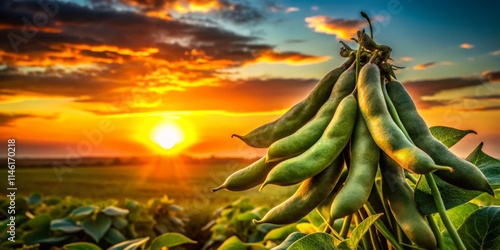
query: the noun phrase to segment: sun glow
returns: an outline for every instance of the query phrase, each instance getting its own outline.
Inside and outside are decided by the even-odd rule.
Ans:
[[[185,135],[183,130],[177,123],[171,122],[164,122],[159,124],[152,130],[152,140],[162,148],[166,150],[172,150],[178,145],[182,143],[185,139]]]

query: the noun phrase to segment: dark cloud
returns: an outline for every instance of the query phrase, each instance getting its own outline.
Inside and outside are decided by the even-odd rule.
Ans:
[[[42,116],[30,114],[2,113],[0,113],[0,127],[3,126],[12,126],[12,124],[16,121],[21,119],[32,118],[52,119],[58,118],[57,117],[57,115],[47,116]]]
[[[500,94],[493,94],[495,95],[478,96],[465,96],[464,98],[468,99],[485,100],[500,100]]]
[[[491,82],[500,82],[500,71],[486,71],[482,73],[482,76],[486,79]]]
[[[500,100],[500,95],[494,93],[490,83],[491,83],[490,78],[486,78],[482,76],[474,77],[460,77],[426,80],[408,81],[403,83],[406,89],[412,96],[418,108],[429,108],[449,105],[458,106],[464,106],[460,104],[466,104],[467,110],[471,111],[476,110],[491,110],[496,109],[496,105],[488,104],[488,101]],[[449,90],[454,90],[476,86],[474,90],[475,95],[467,95],[459,98],[451,100],[450,99],[438,100],[432,97]]]
[[[116,102],[116,105],[107,110],[102,110],[88,109],[88,111],[98,114],[115,114],[160,111],[208,110],[224,110],[234,112],[252,112],[269,111],[285,109],[304,98],[313,87],[317,81],[316,79],[285,79],[280,78],[262,79],[255,78],[243,80],[225,81],[221,86],[202,86],[188,89],[187,91],[169,91],[165,93],[154,93],[146,91],[142,92],[138,89],[135,93],[129,93],[129,95],[115,96],[94,96],[94,98],[80,100],[80,102],[103,102],[107,103]],[[158,103],[157,107],[141,108],[133,107],[136,100],[146,98]],[[236,105],[228,105],[228,103],[233,103]],[[204,98],[196,98],[200,96]]]
[[[299,39],[289,39],[291,40],[287,40],[283,43],[292,44],[301,43],[305,42],[305,40]]]

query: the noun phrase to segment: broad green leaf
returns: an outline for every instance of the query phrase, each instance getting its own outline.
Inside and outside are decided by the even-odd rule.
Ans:
[[[125,219],[121,217],[112,217],[112,225],[118,229],[123,229],[128,225],[128,221]]]
[[[245,243],[240,240],[237,236],[232,236],[222,243],[217,250],[267,250],[267,248],[262,245],[263,244],[255,243]]]
[[[25,244],[29,245],[33,245],[38,243],[42,240],[50,237],[50,231],[38,230],[35,230],[28,232],[23,235],[22,238]]]
[[[382,214],[376,214],[368,217],[356,226],[352,232],[350,237],[347,242],[350,248],[353,249],[357,249],[357,247],[364,234],[368,231],[370,227]]]
[[[72,211],[69,216],[75,219],[76,220],[80,220],[92,214],[97,208],[96,206],[84,206],[77,208]]]
[[[475,131],[471,130],[459,130],[454,128],[442,126],[435,126],[429,128],[431,132],[431,133],[436,139],[440,141],[446,146],[449,148],[451,147],[461,140],[462,138],[471,133],[477,134]]]
[[[261,219],[263,216],[269,209],[266,207],[261,206],[245,212],[240,214],[236,216],[236,219],[239,221],[251,221],[254,219]]]
[[[90,217],[83,221],[82,224],[83,230],[97,242],[104,236],[110,227],[111,225],[111,218],[106,215],[99,213],[96,218],[95,220],[91,218]]]
[[[66,250],[103,250],[98,246],[95,245],[95,244],[84,242],[75,242],[77,243],[73,243],[65,245],[64,246],[63,248]]]
[[[37,242],[39,243],[54,244],[59,243],[69,238],[71,236],[69,235],[66,235],[62,236],[54,236],[42,239]]]
[[[279,228],[282,226],[280,225],[273,224],[267,223],[263,223],[265,224],[261,224],[257,225],[257,230],[265,234],[269,233],[270,231],[274,229]]]
[[[146,244],[149,239],[149,237],[143,237],[145,238],[141,238],[125,241],[120,243],[112,246],[106,250],[134,250],[139,248],[145,244]]]
[[[42,199],[41,195],[38,193],[32,193],[28,198],[28,203],[31,205],[37,205],[41,203]]]
[[[493,189],[500,187],[500,161],[484,153],[482,150],[482,142],[467,158],[466,160],[476,165],[479,169],[486,177]],[[457,206],[465,203],[475,198],[484,192],[463,189],[450,184],[444,181],[435,175],[433,174],[445,205],[446,209],[450,209]],[[436,213],[437,211],[429,188],[425,178],[422,178],[415,192],[415,199],[420,210],[425,214]]]
[[[441,250],[457,250],[457,249],[453,240],[449,234],[447,230],[444,230],[441,235],[442,235],[443,245],[444,245],[444,249]]]
[[[52,219],[50,216],[43,214],[41,214],[30,220],[29,221],[28,223],[31,228],[36,229],[43,230],[47,230],[49,227],[50,229],[50,223]]]
[[[159,250],[166,246],[168,248],[184,244],[196,244],[197,242],[188,238],[185,236],[179,233],[166,233],[154,239],[149,248],[149,250]]]
[[[312,249],[317,250],[334,250],[336,249],[334,245],[334,240],[333,236],[330,235],[325,233],[319,232],[317,233],[311,234],[303,237],[298,240],[291,245],[288,249],[289,250],[308,250]]]
[[[486,177],[490,185],[493,189],[500,188],[500,161],[490,156],[482,151],[483,144],[482,141],[466,159],[468,161],[472,163],[477,166]]]
[[[110,228],[107,232],[104,238],[107,242],[114,245],[127,240],[125,236],[118,230],[114,228]]]
[[[62,218],[64,219],[60,219],[52,220],[50,224],[50,229],[54,231],[58,230],[67,233],[75,233],[83,229],[82,228],[82,227],[77,225],[72,219],[68,218]]]
[[[455,186],[444,181],[438,177],[434,174],[432,174],[437,185],[444,203],[446,209],[450,209],[465,203],[471,200],[479,195],[483,193],[483,192],[471,190],[466,190]],[[433,197],[429,186],[425,178],[421,178],[417,188],[415,189],[414,196],[417,205],[420,210],[423,214],[428,214],[437,213],[437,209],[435,205]]]
[[[264,242],[269,240],[274,241],[280,241],[285,239],[289,235],[297,230],[296,224],[291,224],[289,225],[288,225],[278,228],[272,230],[268,233],[266,235],[264,238]]]
[[[125,215],[129,213],[129,210],[120,208],[113,206],[109,206],[107,207],[100,212],[102,212],[107,215],[110,216],[116,216]]]
[[[448,217],[449,217],[454,227],[455,228],[459,228],[469,215],[479,208],[479,206],[475,204],[471,203],[467,203],[460,205],[451,209],[447,210]],[[440,219],[438,214],[437,213],[434,217],[436,222],[441,230],[445,230],[445,227]]]
[[[467,249],[500,249],[500,206],[490,206],[477,210],[469,216],[458,230],[458,233]]]
[[[308,235],[300,232],[295,232],[291,234],[290,234],[282,243],[275,247],[270,250],[284,250],[288,249],[288,247],[296,241],[303,237]]]

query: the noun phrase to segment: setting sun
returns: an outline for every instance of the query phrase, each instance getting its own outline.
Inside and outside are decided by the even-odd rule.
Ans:
[[[184,140],[184,133],[181,127],[177,124],[172,122],[166,123],[160,123],[152,132],[152,137],[153,141],[157,143],[160,147],[164,149],[169,150],[173,148]]]

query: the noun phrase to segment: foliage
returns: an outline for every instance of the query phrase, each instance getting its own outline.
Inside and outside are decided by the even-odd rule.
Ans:
[[[2,235],[0,247],[16,248],[38,245],[48,247],[52,246],[59,247],[72,242],[82,242],[93,243],[100,247],[106,248],[128,240],[143,237],[156,238],[153,242],[161,245],[165,237],[155,237],[167,234],[171,238],[173,232],[185,233],[184,227],[188,221],[184,214],[183,208],[177,205],[166,196],[149,200],[145,205],[131,200],[125,201],[125,208],[118,207],[116,201],[111,200],[95,203],[89,200],[80,200],[69,197],[62,199],[54,197],[42,198],[40,194],[35,193],[27,197],[17,197],[16,202],[16,242],[9,241],[8,226],[9,221],[7,217],[8,200],[2,200],[0,208],[2,223],[0,229]],[[177,239],[169,239],[169,242],[177,241],[182,242],[182,237],[176,234]],[[84,245],[71,245],[79,249],[90,245],[81,243]]]

